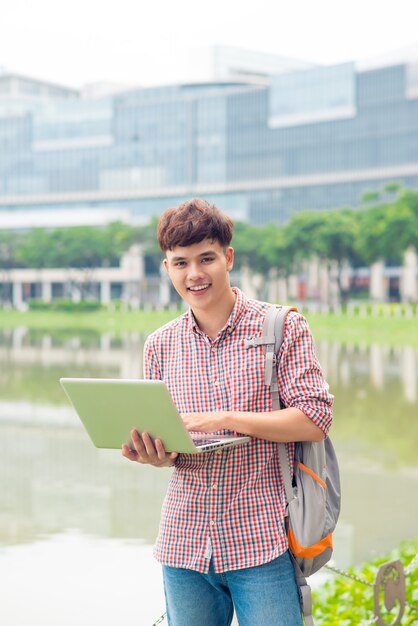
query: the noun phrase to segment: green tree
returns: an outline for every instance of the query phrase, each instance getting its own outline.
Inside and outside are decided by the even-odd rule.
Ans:
[[[17,259],[17,250],[23,235],[10,231],[0,231],[0,303],[8,302],[9,304],[12,299],[12,286],[9,279],[9,270],[13,268],[19,267],[19,263]]]
[[[17,251],[21,243],[23,235],[12,231],[8,231],[0,231],[0,269],[6,270],[20,266],[17,257]]]
[[[345,260],[355,264],[358,258],[355,248],[355,242],[358,235],[359,225],[359,220],[358,215],[353,209],[346,209],[335,210],[324,213],[322,222],[318,227],[316,234],[317,239],[316,246],[319,256],[325,259],[334,260],[340,264]]]
[[[284,237],[291,257],[297,262],[304,259],[309,259],[315,256],[319,257],[323,263],[329,263],[334,260],[337,264],[337,284],[338,290],[344,301],[348,296],[348,292],[342,290],[341,283],[342,268],[345,261],[354,264],[358,259],[358,254],[355,247],[355,243],[359,227],[359,220],[355,211],[351,209],[345,208],[339,210],[302,212],[293,217],[284,230]]]
[[[402,183],[396,181],[392,181],[392,182],[387,183],[382,187],[382,191],[386,193],[399,193],[402,188]]]
[[[159,273],[161,263],[164,255],[159,246],[157,241],[156,234],[158,221],[158,217],[153,217],[147,224],[139,226],[134,229],[134,240],[141,245],[145,259],[147,273]]]
[[[234,234],[231,244],[234,248],[235,252],[234,261],[234,268],[239,269],[246,264],[252,271],[256,272],[262,269],[263,263],[260,255],[261,233],[259,228],[242,222],[236,222],[234,228]]]
[[[380,199],[380,192],[378,191],[365,191],[361,196],[361,201],[366,204],[370,203],[375,202]]]
[[[401,264],[404,251],[410,245],[418,245],[418,203],[415,199],[415,195],[403,194],[398,200],[392,203],[378,205],[360,212],[359,230],[356,242],[356,248],[360,256],[368,265],[380,260],[385,260],[390,263]]]
[[[334,261],[337,265],[337,283],[339,296],[342,302],[346,302],[349,295],[349,289],[343,287],[342,278],[342,274],[344,263],[354,265],[358,263],[359,257],[355,245],[359,230],[360,221],[356,212],[351,209],[343,209],[330,211],[324,214],[324,218],[322,224],[318,228],[316,235],[317,239],[317,249],[320,257],[325,261]]]
[[[318,211],[306,211],[294,215],[288,224],[284,228],[284,238],[289,252],[295,263],[301,260],[310,258],[321,253],[317,234],[323,223],[324,217],[323,213]]]
[[[292,272],[293,260],[290,249],[286,239],[284,229],[272,224],[268,224],[260,229],[260,237],[258,253],[260,257],[260,263],[262,271],[266,271],[272,268],[276,268],[281,276],[288,276]]]
[[[400,193],[397,203],[401,208],[406,204],[409,210],[408,213],[410,219],[410,223],[407,229],[408,231],[405,237],[405,242],[406,246],[413,245],[418,251],[418,191],[410,190],[405,190]]]
[[[103,228],[82,226],[67,228],[58,228],[54,229],[36,228],[29,231],[22,241],[17,251],[17,258],[23,264],[29,267],[63,267],[90,268],[102,266],[113,266],[118,264],[122,253],[129,248],[135,239],[135,232],[132,227],[120,222],[116,222]]]

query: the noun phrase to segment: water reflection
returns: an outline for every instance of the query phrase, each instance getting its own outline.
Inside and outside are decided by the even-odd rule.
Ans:
[[[131,465],[115,451],[98,451],[91,444],[58,384],[60,376],[140,377],[144,336],[137,333],[126,333],[117,338],[111,334],[63,332],[46,334],[19,329],[0,335],[0,546],[35,542],[46,536],[60,537],[69,529],[78,529],[83,535],[110,540],[140,540],[149,544],[154,541],[169,471]],[[417,404],[418,351],[407,346],[392,348],[381,346],[363,347],[322,341],[318,346],[319,357],[336,398],[333,437],[340,457],[344,494],[342,514],[336,537],[336,560],[342,568],[393,548],[403,539],[415,535],[418,504],[409,496],[417,490],[418,475],[415,443],[418,439]]]
[[[29,402],[68,406],[57,381],[62,376],[77,376],[118,377],[123,378],[140,377],[142,373],[142,351],[145,338],[138,333],[124,333],[117,337],[107,334],[102,335],[89,331],[78,336],[74,331],[62,331],[52,334],[42,334],[19,328],[11,332],[0,334],[0,365],[2,373],[0,380],[0,400],[31,401]]]
[[[0,399],[16,398],[39,402],[42,397],[49,403],[65,404],[66,400],[56,384],[57,377],[69,375],[86,376],[90,375],[129,378],[142,377],[142,351],[146,336],[139,333],[123,333],[117,336],[111,333],[100,334],[93,331],[85,331],[81,334],[70,330],[60,330],[50,334],[19,328],[12,331],[0,332],[0,363],[4,372],[0,382]],[[401,384],[398,390],[404,400],[412,404],[417,403],[418,369],[418,349],[409,346],[393,347],[374,345],[370,347],[346,345],[336,342],[320,342],[317,347],[319,358],[327,378],[332,386],[352,387],[360,378],[374,390],[383,391],[389,383]]]
[[[408,346],[391,347],[382,345],[373,345],[369,347],[362,345],[342,344],[338,342],[320,342],[317,347],[318,356],[329,383],[350,387],[358,377],[368,380],[372,388],[379,391],[384,390],[387,383],[392,381],[399,382],[401,386],[399,390],[405,400],[413,404],[417,402],[418,364],[418,349]]]
[[[68,528],[76,528],[87,534],[112,538],[139,538],[149,543],[154,542],[161,504],[169,475],[168,471],[155,471],[151,468],[131,465],[115,451],[96,450],[79,427],[22,427],[8,423],[1,426],[0,451],[0,542],[8,544],[32,541],[47,535],[59,533]]]
[[[142,351],[145,337],[137,333],[124,333],[116,337],[112,333],[100,334],[89,331],[79,334],[74,331],[58,331],[53,334],[46,334],[28,330],[24,328],[17,328],[12,331],[0,333],[0,363],[13,363],[22,365],[33,364],[40,366],[89,367],[107,369],[120,377],[137,377],[141,375],[142,367]]]

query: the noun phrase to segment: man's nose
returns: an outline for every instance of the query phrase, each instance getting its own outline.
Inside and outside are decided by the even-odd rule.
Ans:
[[[193,280],[197,280],[201,278],[204,274],[203,269],[201,265],[197,263],[191,263],[189,266],[189,271],[188,275],[189,279]]]

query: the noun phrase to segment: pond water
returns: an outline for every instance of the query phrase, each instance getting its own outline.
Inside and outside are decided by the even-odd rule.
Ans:
[[[152,558],[152,545],[157,532],[160,510],[170,472],[131,464],[117,452],[94,449],[57,382],[61,376],[140,377],[144,336],[130,333],[117,337],[87,332],[76,335],[70,330],[51,335],[22,329],[0,333],[0,625],[5,626],[110,626],[127,620],[139,626],[150,626],[165,610],[159,565]],[[357,346],[323,342],[317,346],[318,355],[336,399],[332,435],[339,457],[342,475],[343,503],[339,526],[335,535],[335,565],[343,568],[389,551],[403,540],[417,535],[418,501],[412,495],[418,492],[418,350],[408,347]]]

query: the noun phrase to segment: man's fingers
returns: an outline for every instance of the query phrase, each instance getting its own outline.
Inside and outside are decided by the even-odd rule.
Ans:
[[[155,448],[157,453],[158,459],[163,462],[166,458],[166,454],[164,446],[162,442],[158,437],[155,441]]]
[[[144,432],[143,434],[142,432],[142,441],[145,447],[146,454],[147,454],[151,461],[157,460],[158,456],[158,455],[154,442],[148,433]]]
[[[138,454],[138,453],[130,448],[127,444],[123,444],[122,447],[122,455],[129,459],[130,460],[137,460]]]
[[[171,466],[178,455],[178,452],[167,453],[161,440],[157,438],[155,442],[149,434],[145,432],[140,435],[136,430],[131,430],[131,437],[135,450],[130,449],[127,444],[123,444],[122,449],[122,454],[130,460],[138,462],[142,464],[150,464],[156,466]]]
[[[137,431],[134,428],[131,432],[131,437],[134,450],[130,449],[125,443],[122,447],[122,454],[128,458],[128,459],[136,461],[140,463],[149,463],[150,461],[144,444],[141,437]]]
[[[145,450],[145,446],[144,445],[141,437],[137,431],[136,430],[132,430],[131,432],[131,436],[133,444],[135,449],[138,454],[144,454]]]

